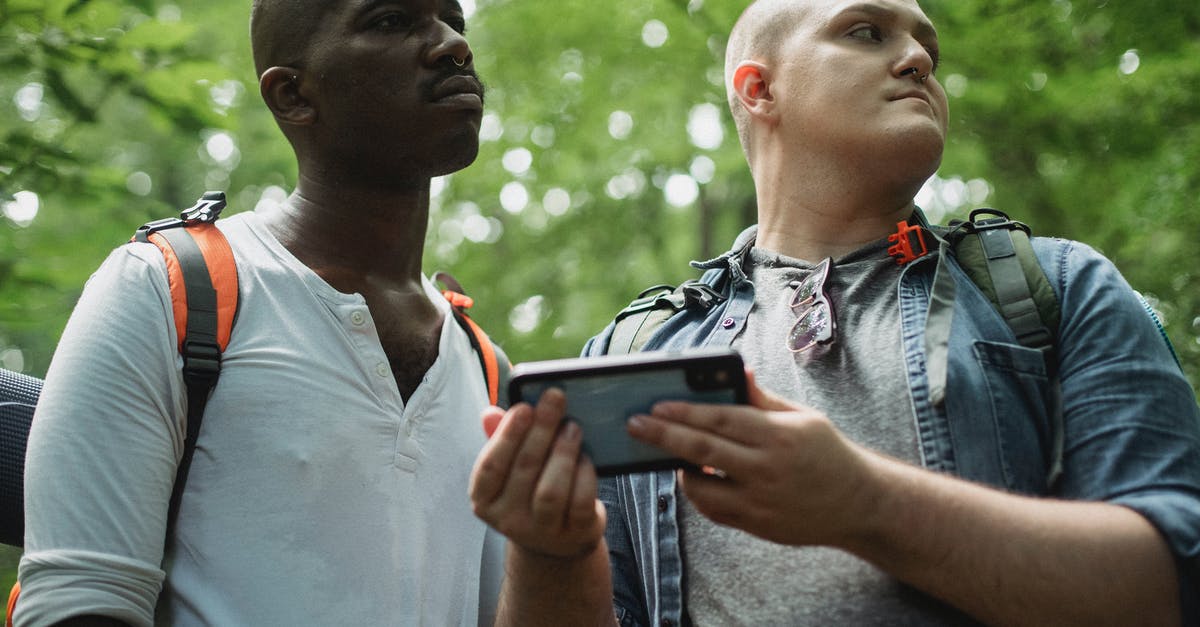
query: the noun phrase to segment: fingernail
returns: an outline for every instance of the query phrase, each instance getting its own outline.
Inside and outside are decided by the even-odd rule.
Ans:
[[[651,412],[654,416],[668,418],[672,417],[675,408],[678,404],[667,402],[661,402],[656,404],[652,407]]]
[[[631,416],[627,421],[627,428],[632,431],[643,431],[646,427],[646,417],[640,414]]]
[[[561,436],[566,442],[572,442],[579,439],[581,435],[581,429],[578,424],[571,422],[567,422],[563,428]]]

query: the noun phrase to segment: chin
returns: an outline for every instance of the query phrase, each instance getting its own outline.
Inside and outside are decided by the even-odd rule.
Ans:
[[[450,155],[446,160],[435,162],[433,176],[440,176],[453,173],[462,170],[469,166],[476,160],[478,153],[478,145],[473,150],[461,152],[455,155]]]

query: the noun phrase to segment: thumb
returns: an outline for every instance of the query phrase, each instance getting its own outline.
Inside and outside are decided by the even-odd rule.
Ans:
[[[764,410],[773,411],[797,411],[800,407],[758,386],[753,373],[750,369],[746,369],[746,374],[748,398],[750,405]]]
[[[491,406],[484,410],[481,416],[482,426],[486,436],[489,438],[493,435],[500,423],[505,413],[499,407]]]

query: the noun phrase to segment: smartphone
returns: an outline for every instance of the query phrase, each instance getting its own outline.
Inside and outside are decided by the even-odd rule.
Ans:
[[[685,467],[689,465],[658,448],[632,439],[626,431],[626,420],[634,414],[647,414],[656,402],[672,400],[706,403],[746,404],[747,394],[743,361],[737,351],[704,349],[684,352],[655,352],[626,355],[527,362],[515,365],[509,385],[510,400],[535,404],[545,390],[555,386],[565,393],[567,419],[577,423],[582,429],[582,447],[601,476]]]

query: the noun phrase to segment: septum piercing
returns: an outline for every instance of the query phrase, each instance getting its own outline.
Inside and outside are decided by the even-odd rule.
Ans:
[[[466,65],[466,58],[451,57],[455,66],[461,68]]]

